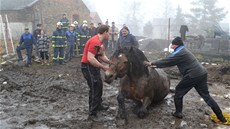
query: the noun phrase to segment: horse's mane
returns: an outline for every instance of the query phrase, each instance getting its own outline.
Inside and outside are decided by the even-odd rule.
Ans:
[[[144,54],[141,50],[135,47],[131,47],[127,48],[126,47],[120,50],[115,51],[112,57],[117,57],[121,54],[119,53],[124,53],[127,57],[130,64],[130,71],[129,69],[130,74],[135,75],[141,76],[143,75],[147,75],[147,76],[149,75],[149,71],[147,67],[145,67],[143,63],[144,61],[148,61],[147,57]]]

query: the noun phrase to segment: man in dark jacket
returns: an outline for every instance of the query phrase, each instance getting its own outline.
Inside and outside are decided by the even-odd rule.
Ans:
[[[40,24],[37,24],[37,28],[34,30],[33,35],[35,39],[34,50],[35,48],[35,55],[37,59],[36,60],[40,59],[38,57],[39,55],[37,41],[38,43],[38,38],[41,34],[42,24],[38,23]]]
[[[179,33],[180,32],[182,40],[185,41],[186,39],[186,32],[190,31],[189,30],[187,26],[188,25],[181,25],[180,29]]]
[[[97,35],[97,30],[94,26],[94,23],[90,23],[89,34],[92,38],[94,36]]]
[[[145,62],[146,65],[161,68],[173,66],[177,65],[178,68],[183,77],[179,84],[176,87],[176,89],[174,99],[175,106],[176,110],[172,115],[178,118],[182,118],[184,116],[182,115],[183,99],[184,95],[194,87],[199,94],[204,100],[212,109],[213,111],[216,115],[219,120],[224,123],[226,120],[224,117],[220,108],[210,95],[208,90],[207,83],[207,72],[205,68],[201,65],[195,57],[189,50],[185,48],[182,40],[180,37],[176,37],[172,42],[172,44],[171,48],[174,49],[174,52],[166,58],[161,60],[152,62],[153,63]]]
[[[28,59],[27,57],[26,65],[28,68],[29,64],[30,66],[31,64],[32,55],[33,45],[35,42],[34,36],[29,32],[29,28],[27,26],[25,29],[25,33],[22,34],[20,40],[19,45],[16,49],[18,56],[18,60],[19,62],[23,60],[22,54],[21,51],[22,50],[26,49]]]

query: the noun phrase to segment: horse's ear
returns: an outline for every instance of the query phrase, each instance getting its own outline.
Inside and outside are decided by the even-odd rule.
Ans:
[[[120,46],[118,46],[118,49],[119,53],[122,53],[123,51],[122,47]]]

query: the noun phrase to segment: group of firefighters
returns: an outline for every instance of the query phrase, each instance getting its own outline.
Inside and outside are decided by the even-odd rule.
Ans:
[[[94,27],[94,23],[90,23],[90,25],[88,28],[88,24],[86,20],[83,20],[83,24],[79,26],[79,25],[78,21],[73,21],[75,22],[71,23],[70,22],[66,16],[66,14],[63,14],[63,16],[61,20],[56,24],[57,28],[53,33],[51,38],[46,34],[42,28],[42,24],[37,24],[37,29],[31,34],[28,27],[25,28],[25,33],[23,33],[20,39],[19,45],[16,50],[18,55],[18,59],[20,63],[23,59],[22,55],[20,51],[26,49],[27,55],[26,67],[31,65],[33,49],[35,50],[34,54],[35,52],[36,61],[41,61],[41,64],[44,65],[46,64],[49,65],[49,46],[52,46],[53,50],[53,56],[52,58],[54,66],[56,64],[63,64],[69,61],[75,56],[81,57],[83,53],[84,47],[89,38],[92,37],[97,34],[98,29],[102,23],[98,23],[98,27]],[[115,22],[112,22],[112,26],[110,28],[110,37],[112,38],[107,41],[105,41],[106,47],[110,47],[111,49],[115,49],[115,44],[117,40],[119,32],[117,27],[115,26]],[[108,25],[108,22],[104,23]]]

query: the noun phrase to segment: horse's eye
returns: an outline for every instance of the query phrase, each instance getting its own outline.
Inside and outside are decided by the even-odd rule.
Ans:
[[[128,62],[129,61],[124,61],[124,64],[127,64]]]

